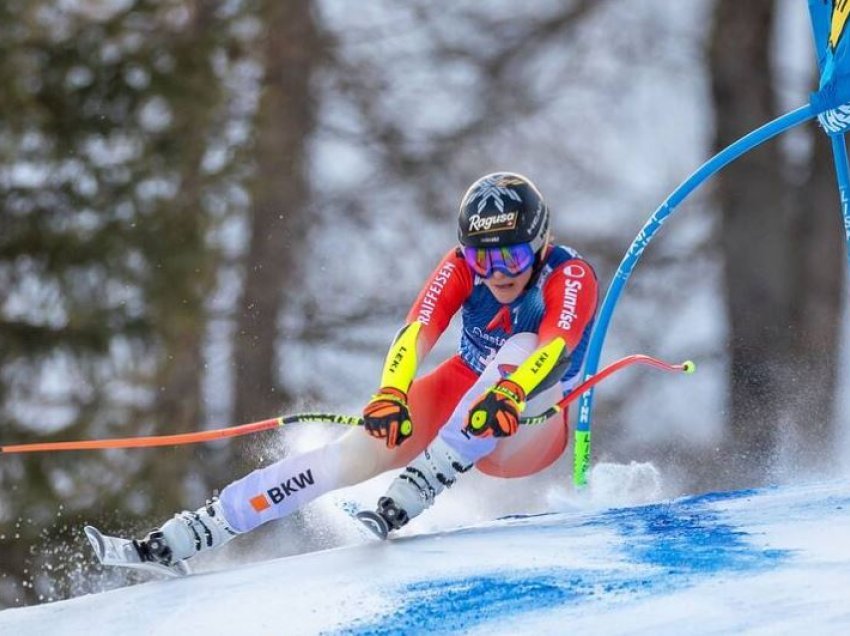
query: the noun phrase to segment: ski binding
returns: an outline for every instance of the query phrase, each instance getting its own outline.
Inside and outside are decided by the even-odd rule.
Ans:
[[[141,570],[171,577],[181,577],[192,573],[185,561],[179,561],[171,565],[166,565],[156,562],[144,560],[139,551],[137,541],[102,534],[98,529],[92,526],[85,526],[84,531],[100,563],[106,566],[120,567]]]
[[[391,529],[388,523],[381,515],[376,512],[368,510],[363,510],[356,513],[354,516],[361,524],[369,530],[377,537],[382,540],[386,539]]]

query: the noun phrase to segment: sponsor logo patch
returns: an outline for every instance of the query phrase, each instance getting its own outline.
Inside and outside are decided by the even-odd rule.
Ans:
[[[563,303],[560,314],[558,323],[558,327],[567,331],[571,330],[573,322],[577,316],[577,301],[578,293],[582,288],[582,282],[566,278],[565,285]]]
[[[505,203],[509,201],[521,202],[521,197],[512,187],[523,184],[522,180],[506,175],[491,177],[483,180],[471,195],[471,201],[478,200],[477,209],[479,214],[484,210],[490,200],[499,212],[503,212],[505,207]]]
[[[494,215],[484,216],[476,214],[469,218],[469,235],[471,236],[487,232],[494,232],[507,231],[515,229],[519,215],[515,212],[503,212]]]
[[[311,469],[300,473],[296,476],[291,477],[282,482],[277,486],[270,488],[263,493],[250,498],[249,503],[256,512],[260,513],[269,508],[274,504],[278,504],[294,494],[314,484],[314,479]]]
[[[833,2],[829,37],[828,42],[831,49],[835,51],[843,35],[850,13],[850,3],[846,0],[837,0]]]
[[[566,276],[575,279],[579,279],[584,277],[586,273],[586,270],[584,266],[577,264],[569,264],[564,267],[563,272]]]
[[[528,227],[527,234],[530,237],[536,235],[538,231],[538,226],[542,221],[543,217],[543,213],[544,207],[542,201],[538,201],[538,205],[531,222]]]
[[[249,500],[250,504],[255,511],[259,513],[271,507],[271,505],[268,501],[264,495],[257,495]]]

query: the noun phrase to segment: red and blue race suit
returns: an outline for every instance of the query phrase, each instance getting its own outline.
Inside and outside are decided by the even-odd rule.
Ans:
[[[406,392],[413,426],[412,435],[405,443],[389,450],[383,442],[354,431],[338,442],[281,460],[237,480],[223,490],[220,498],[231,526],[242,533],[288,513],[320,495],[340,487],[352,485],[386,471],[406,466],[440,434],[452,428],[452,422],[490,360],[514,334],[536,334],[536,346],[543,346],[560,337],[566,344],[566,367],[552,368],[549,386],[539,397],[544,400],[551,391],[554,401],[561,392],[554,386],[560,379],[564,388],[577,381],[597,306],[597,282],[593,270],[574,250],[563,246],[549,247],[525,291],[510,305],[500,304],[455,248],[448,253],[432,273],[409,311],[406,327],[417,321],[422,325],[416,338],[417,359],[421,361],[460,310],[463,330],[458,354],[441,363],[431,372],[414,379]],[[478,471],[501,477],[519,477],[534,474],[560,458],[569,442],[566,409],[542,425],[527,428],[499,441],[493,451],[474,462]],[[502,353],[510,352],[519,336]]]
[[[560,380],[566,383],[580,372],[597,305],[597,280],[592,268],[571,248],[559,245],[548,249],[537,274],[528,287],[512,304],[504,305],[498,302],[480,278],[472,272],[460,254],[454,249],[445,256],[420,293],[407,316],[407,322],[418,320],[423,326],[420,335],[420,351],[422,358],[445,330],[453,316],[461,309],[463,331],[458,353],[465,364],[478,374],[509,337],[516,333],[529,332],[538,334],[540,345],[558,336],[565,340],[570,357],[570,363]]]
[[[461,312],[462,334],[457,355],[442,363],[432,372],[414,380],[409,390],[409,404],[414,426],[413,438],[396,451],[398,465],[403,466],[425,448],[437,434],[463,396],[472,386],[491,358],[512,335],[525,332],[537,334],[539,347],[559,337],[566,343],[567,365],[559,368],[560,378],[551,378],[545,383],[549,386],[560,379],[564,393],[578,380],[592,327],[598,299],[597,279],[592,268],[576,251],[566,246],[557,245],[547,248],[535,274],[524,292],[508,306],[499,303],[481,279],[469,267],[457,249],[448,252],[429,277],[407,315],[406,324],[418,321],[422,325],[417,342],[418,359],[422,360],[445,330],[456,313]],[[558,416],[562,423],[546,448],[510,461],[500,458],[499,451],[476,465],[485,472],[501,476],[520,476],[539,471],[562,453],[568,442],[567,410]]]

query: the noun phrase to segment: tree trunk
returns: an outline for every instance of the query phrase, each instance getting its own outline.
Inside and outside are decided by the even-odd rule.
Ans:
[[[834,453],[836,438],[835,408],[844,284],[847,266],[843,224],[837,192],[831,146],[828,136],[811,124],[814,141],[814,152],[807,177],[797,189],[793,260],[796,266],[791,282],[793,303],[792,313],[795,329],[792,347],[795,389],[789,419],[793,424],[786,442],[793,454],[791,467],[798,471],[827,471],[837,458]]]
[[[810,184],[795,185],[777,142],[769,142],[738,160],[718,177],[717,195],[722,217],[720,242],[723,253],[731,358],[730,442],[720,482],[728,486],[758,484],[782,468],[780,460],[802,457],[794,439],[803,434],[808,445],[822,449],[826,430],[831,429],[831,406],[820,410],[816,419],[799,406],[831,405],[835,381],[835,364],[826,354],[837,348],[841,263],[836,261],[835,241],[841,238],[835,227],[835,205],[825,202],[823,179],[823,148],[817,147]],[[778,115],[771,78],[770,53],[776,3],[772,2],[745,2],[721,0],[716,5],[709,60],[716,117],[715,146],[716,151]],[[809,434],[818,431],[816,440]]]
[[[203,422],[202,384],[205,371],[203,346],[207,317],[205,304],[214,287],[216,263],[208,243],[209,220],[203,204],[204,178],[202,164],[220,93],[210,63],[214,42],[210,31],[216,6],[209,2],[195,0],[187,4],[191,18],[184,36],[175,45],[178,61],[183,67],[181,77],[185,87],[174,100],[174,136],[181,141],[176,165],[180,178],[179,194],[157,213],[159,218],[158,242],[161,255],[151,301],[160,340],[160,351],[155,380],[157,390],[154,411],[160,433],[174,433],[197,430]],[[157,510],[175,510],[186,507],[188,498],[184,488],[187,476],[196,475],[208,482],[216,475],[214,469],[194,460],[195,448],[174,449],[169,461],[148,462],[141,477],[155,495]]]
[[[320,41],[310,1],[300,0],[286,3],[268,1],[263,10],[267,30],[264,51],[266,70],[260,105],[256,149],[257,175],[253,190],[250,246],[245,258],[244,286],[238,312],[235,357],[236,371],[235,422],[246,422],[278,414],[288,402],[277,372],[282,356],[278,348],[280,315],[285,299],[297,294],[299,266],[305,254],[305,236],[309,223],[307,216],[310,200],[307,172],[307,145],[315,123],[311,81],[314,69],[321,58]]]

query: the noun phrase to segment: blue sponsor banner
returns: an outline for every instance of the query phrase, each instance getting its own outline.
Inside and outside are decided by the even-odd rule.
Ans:
[[[850,75],[850,57],[846,34],[847,21],[850,14],[850,0],[808,0],[820,73],[819,92],[838,98],[838,93],[845,93]],[[827,107],[834,107],[849,100],[823,104]]]

